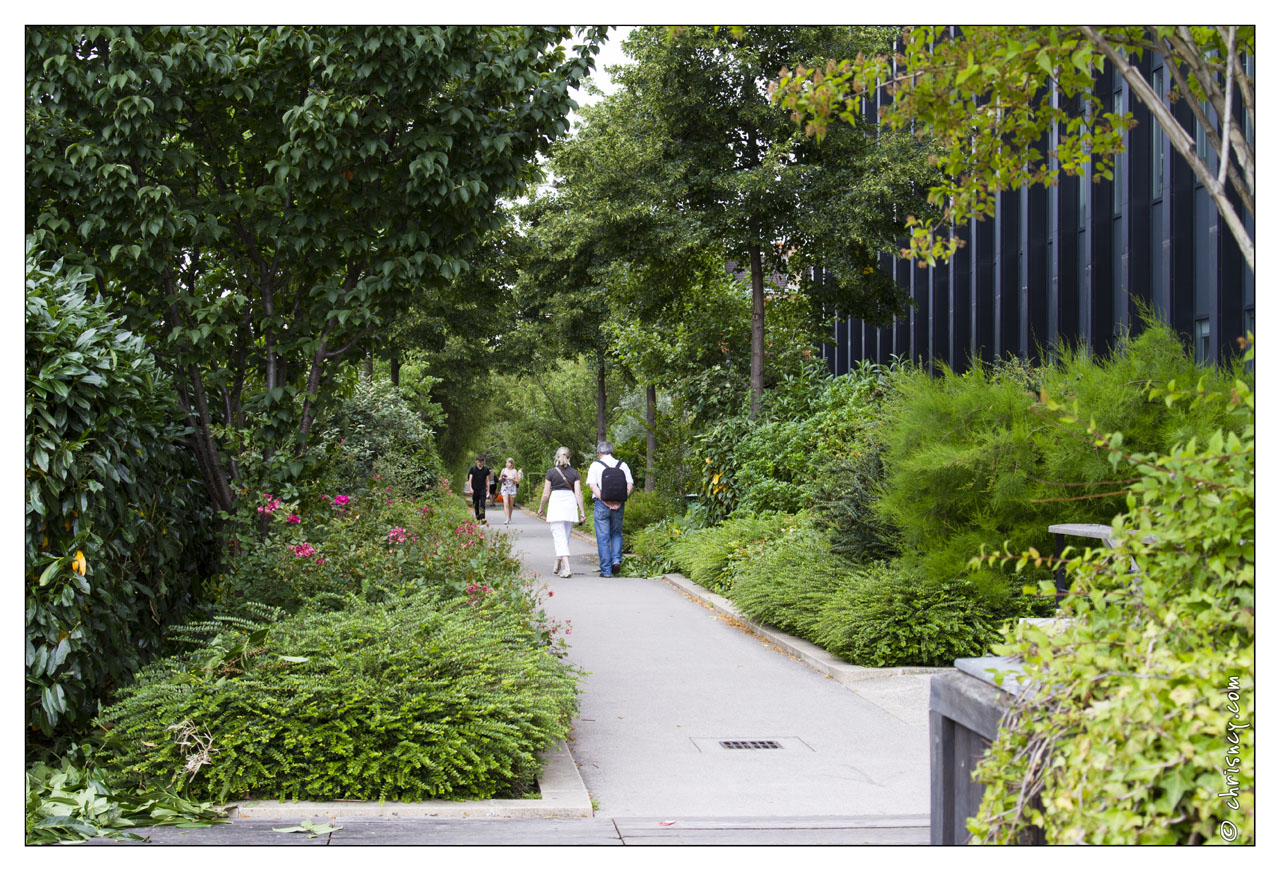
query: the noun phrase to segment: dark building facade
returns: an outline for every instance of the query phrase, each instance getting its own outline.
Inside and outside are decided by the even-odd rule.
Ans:
[[[1254,329],[1254,277],[1207,192],[1120,74],[1108,66],[1095,85],[1099,101],[1116,113],[1132,112],[1138,124],[1126,134],[1125,151],[1117,157],[1113,181],[1088,182],[1062,174],[1057,186],[1026,188],[999,194],[996,218],[971,222],[957,233],[965,242],[950,262],[927,268],[885,256],[883,266],[911,297],[911,311],[888,326],[876,327],[855,319],[838,321],[823,353],[833,374],[842,374],[860,359],[883,363],[896,356],[964,371],[976,358],[987,362],[1013,355],[1040,361],[1062,343],[1087,346],[1096,353],[1107,353],[1119,332],[1140,328],[1139,309],[1144,304],[1182,335],[1201,361],[1216,361],[1238,352],[1236,338]],[[1140,66],[1158,94],[1167,94],[1171,80],[1160,57],[1146,54]],[[1184,99],[1172,104],[1173,113],[1190,131],[1194,115]],[[1197,149],[1215,171],[1217,160],[1198,127]],[[1245,225],[1253,235],[1253,217],[1245,213]],[[867,105],[868,119],[875,119],[877,106]],[[1246,124],[1245,134],[1252,143],[1255,132]]]

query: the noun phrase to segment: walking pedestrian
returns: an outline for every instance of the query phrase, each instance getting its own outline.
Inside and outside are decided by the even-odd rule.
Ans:
[[[546,507],[546,519],[550,526],[556,557],[553,573],[565,578],[570,577],[569,552],[570,531],[575,522],[585,522],[585,514],[579,473],[570,465],[571,456],[569,448],[562,446],[556,452],[553,465],[545,475],[544,486],[537,514],[541,518]]]
[[[634,479],[627,464],[613,457],[613,446],[607,441],[600,441],[597,446],[598,458],[589,467],[587,481],[595,499],[593,513],[601,575],[607,578],[620,572],[622,555],[622,531],[625,502],[634,488]]]
[[[499,475],[501,496],[506,519],[505,526],[510,526],[515,500],[522,477],[522,471],[515,469],[514,458],[508,457]]]
[[[493,471],[487,467],[482,456],[476,456],[475,465],[468,470],[468,481],[471,491],[474,512],[477,522],[488,525],[485,516],[486,501],[489,490],[489,481]]]

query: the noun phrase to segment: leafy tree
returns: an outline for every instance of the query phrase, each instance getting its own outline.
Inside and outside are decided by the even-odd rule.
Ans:
[[[465,270],[485,233],[499,223],[495,202],[528,181],[534,156],[568,128],[569,88],[587,76],[605,28],[587,28],[570,53],[562,45],[575,34],[564,27],[37,27],[26,30],[28,230],[41,243],[92,269],[105,295],[119,281],[113,302],[172,372],[193,430],[191,441],[215,506],[230,510],[235,498],[225,463],[234,432],[259,421],[257,436],[282,475],[301,472],[300,454],[326,399],[322,389],[333,362],[365,350],[370,332],[396,318],[408,296],[434,294]]]
[[[719,246],[726,258],[749,270],[752,292],[751,413],[758,411],[764,387],[766,272],[797,277],[821,264],[831,273],[821,302],[845,313],[880,321],[902,309],[903,292],[875,266],[877,252],[895,249],[893,239],[903,231],[893,206],[913,203],[912,183],[928,170],[919,153],[892,136],[878,144],[871,125],[840,131],[847,148],[806,141],[766,95],[764,82],[784,65],[817,61],[888,48],[887,28],[741,26],[737,27],[637,28],[624,46],[636,63],[619,69],[614,76],[633,96],[635,108],[664,163],[674,169],[675,196],[669,198]]]
[[[1110,179],[1115,155],[1123,149],[1123,134],[1135,124],[1131,112],[1121,116],[1106,110],[1093,90],[1097,75],[1108,61],[1117,69],[1209,193],[1252,270],[1255,246],[1244,224],[1244,213],[1254,214],[1254,81],[1247,63],[1256,53],[1255,27],[1124,26],[965,26],[956,33],[944,26],[906,28],[897,55],[869,54],[815,68],[782,69],[773,99],[791,109],[809,133],[822,138],[835,118],[857,124],[881,83],[886,85],[893,101],[880,109],[881,121],[898,130],[917,125],[938,141],[944,180],[932,188],[928,199],[943,211],[940,219],[914,217],[909,254],[931,264],[954,253],[958,242],[945,228],[971,219],[995,216],[996,193],[1030,184],[1054,185],[1060,172],[1087,175],[1095,162],[1095,175]],[[1145,53],[1158,54],[1174,79],[1167,103],[1133,63]],[[1186,125],[1172,111],[1173,102],[1184,98],[1192,112]],[[1214,157],[1201,157],[1195,146],[1198,132],[1206,136]]]

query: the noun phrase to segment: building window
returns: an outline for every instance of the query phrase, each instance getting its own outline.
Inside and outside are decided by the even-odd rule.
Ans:
[[[1152,196],[1153,200],[1162,199],[1164,190],[1164,150],[1166,141],[1164,132],[1153,112],[1151,122],[1151,138]],[[1160,101],[1164,103],[1165,93],[1165,80],[1163,67],[1152,71],[1152,87]]]
[[[1197,363],[1207,364],[1210,360],[1210,322],[1208,317],[1195,321],[1195,358]]]

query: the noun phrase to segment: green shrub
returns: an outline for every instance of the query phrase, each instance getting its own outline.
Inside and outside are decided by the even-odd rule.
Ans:
[[[669,554],[674,543],[680,536],[688,534],[692,528],[688,520],[682,516],[660,520],[638,530],[630,536],[630,547],[635,555],[634,560],[624,560],[624,574],[630,576],[653,577],[678,571],[678,565]]]
[[[1062,363],[1039,370],[1020,364],[974,368],[962,375],[910,373],[897,376],[884,430],[886,479],[877,511],[902,532],[903,559],[918,563],[931,578],[948,578],[965,574],[973,554],[1008,544],[1014,551],[1029,547],[1051,554],[1054,543],[1047,526],[1067,522],[1106,522],[1123,508],[1125,482],[1095,445],[1064,429],[1044,403],[1051,400],[1086,403],[1103,427],[1134,433],[1131,443],[1139,450],[1157,450],[1170,433],[1206,435],[1223,422],[1220,409],[1171,407],[1145,396],[1143,384],[1202,378],[1212,387],[1231,383],[1229,372],[1198,369],[1173,332],[1153,323],[1138,337],[1121,341],[1114,354],[1103,360],[1068,353]],[[1010,585],[998,568],[985,567],[975,577],[985,595],[998,602]],[[1047,575],[1030,565],[1024,580],[1035,581]]]
[[[191,802],[163,786],[135,789],[120,786],[111,772],[96,768],[92,746],[72,744],[60,757],[36,762],[28,767],[26,775],[25,841],[27,845],[82,842],[94,837],[122,840],[143,840],[127,829],[143,826],[181,826],[185,829],[202,828],[227,822],[223,813],[213,808],[210,802]]]
[[[654,523],[678,516],[683,513],[683,502],[656,492],[650,492],[636,489],[625,502],[624,521],[624,535],[632,536],[638,531]]]
[[[26,285],[26,533],[26,703],[28,724],[46,735],[84,725],[97,700],[110,686],[124,681],[160,648],[163,626],[188,606],[211,557],[211,516],[206,492],[184,439],[183,416],[170,380],[157,366],[140,337],[124,330],[99,299],[86,298],[83,287],[89,277],[56,264],[46,270],[28,247]]]
[[[725,419],[703,436],[704,472],[699,496],[710,521],[716,522],[737,511],[793,513],[810,508],[829,497],[831,486],[827,471],[834,463],[851,462],[868,449],[868,429],[874,427],[883,393],[885,369],[869,364],[845,375],[832,379],[821,366],[807,366],[802,374],[788,379],[766,394],[766,405],[757,418],[742,415]]]
[[[375,474],[397,481],[401,487],[418,490],[437,485],[443,467],[435,447],[434,430],[406,400],[395,386],[387,379],[359,380],[354,385],[350,396],[342,399],[326,417],[318,438],[320,453],[325,458],[316,483],[323,488],[351,493],[366,487]]]
[[[682,573],[698,584],[714,592],[727,593],[732,582],[733,571],[732,560],[753,543],[773,539],[782,530],[795,522],[791,515],[779,514],[741,514],[733,517],[718,526],[692,531],[679,537],[670,548],[669,555]]]
[[[881,497],[885,473],[881,448],[875,440],[869,438],[865,451],[853,458],[837,460],[822,475],[829,487],[818,499],[814,513],[816,524],[831,536],[831,550],[858,562],[892,559],[900,553],[900,530],[875,510],[876,501]]]
[[[1017,843],[1032,826],[1040,829],[1049,844],[1253,844],[1255,835],[1255,443],[1252,387],[1238,379],[1220,394],[1198,390],[1188,410],[1212,405],[1231,425],[1201,441],[1189,441],[1160,452],[1133,451],[1126,438],[1093,428],[1084,434],[1106,446],[1108,459],[1137,479],[1126,498],[1126,511],[1111,524],[1121,543],[1117,551],[1087,551],[1069,562],[1073,594],[1062,603],[1067,622],[1052,636],[1032,626],[1017,626],[997,651],[1023,658],[1025,690],[1018,696],[974,778],[986,788],[981,807],[968,826],[978,842]],[[1034,561],[1039,555],[1027,553],[1014,558]],[[1152,398],[1175,398],[1154,390]]]
[[[227,621],[191,628],[205,640],[188,654],[161,660],[146,668],[97,721],[110,732],[104,748],[114,766],[141,782],[174,780],[195,797],[223,801],[252,797],[264,799],[410,801],[434,798],[481,799],[527,789],[539,772],[538,752],[567,736],[576,705],[574,677],[539,639],[526,618],[489,593],[478,592],[470,598],[444,601],[429,593],[405,597],[388,606],[351,599],[345,609],[326,613],[305,612],[266,626]]]
[[[747,558],[736,561],[731,588],[733,601],[748,617],[811,641],[816,635],[826,603],[840,586],[846,583],[854,566],[846,560],[833,554],[826,536],[807,525],[800,525],[756,546]]]
[[[857,568],[843,585],[838,586],[822,610],[814,640],[825,649],[853,663],[870,667],[951,665],[956,658],[983,655],[999,637],[1002,616],[983,600],[970,581],[933,581],[901,563],[874,563]]]

